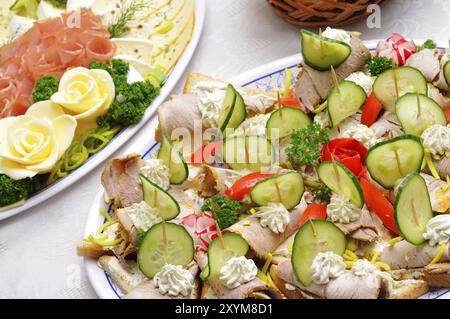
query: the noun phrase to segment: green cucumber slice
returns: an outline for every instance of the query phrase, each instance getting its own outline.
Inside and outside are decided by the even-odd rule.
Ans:
[[[262,168],[271,166],[273,162],[273,156],[274,152],[272,144],[266,138],[259,136],[234,136],[232,137],[226,138],[221,149],[222,157],[223,159],[232,169],[239,170],[247,169],[253,171],[261,171]]]
[[[336,225],[331,222],[323,220],[311,220],[303,224],[295,236],[292,248],[292,253],[291,260],[295,276],[303,286],[309,286],[312,282],[312,262],[319,252],[323,252],[330,251],[340,255],[344,254],[346,247],[346,236]]]
[[[366,161],[367,168],[371,176],[374,180],[385,188],[390,189],[394,188],[398,180],[405,177],[412,172],[419,172],[421,168],[424,156],[424,150],[419,138],[413,135],[403,135],[387,141],[379,143],[370,148],[367,154]]]
[[[246,118],[247,115],[246,108],[244,100],[241,95],[236,89],[235,91],[236,97],[233,109],[232,109],[230,117],[227,124],[220,130],[222,131],[225,138],[228,133],[227,130],[234,129],[229,133],[233,133],[233,130],[237,128]]]
[[[284,174],[268,178],[256,183],[252,188],[250,192],[250,195],[253,202],[260,206],[265,206],[271,203],[282,203],[288,211],[299,204],[305,189],[304,187],[303,178],[301,174],[297,172],[289,172]]]
[[[12,6],[9,9],[15,13],[19,15],[34,19],[37,19],[37,11],[39,3],[39,1],[37,0],[16,0]]]
[[[399,67],[401,68],[387,70],[378,76],[373,85],[373,91],[377,99],[387,111],[394,113],[395,111],[395,101],[407,93],[417,93],[426,95],[428,90],[426,79],[420,71],[412,67]]]
[[[137,262],[141,271],[149,278],[153,278],[161,269],[166,263],[183,266],[189,264],[194,259],[194,242],[191,236],[183,226],[177,224],[164,222],[153,225],[146,233],[139,246],[137,254]],[[164,238],[168,239],[166,244]]]
[[[140,175],[141,182],[143,191],[143,199],[150,207],[157,208],[161,217],[165,220],[170,220],[178,216],[180,211],[180,207],[178,203],[169,193],[162,189],[157,185],[153,183],[144,176]]]
[[[189,171],[187,164],[186,164],[182,155],[178,150],[172,143],[166,134],[163,134],[163,139],[157,157],[164,162],[164,164],[168,167],[170,174],[170,183],[176,185],[182,184],[188,177]]]
[[[413,93],[407,93],[396,101],[396,114],[398,119],[401,124],[403,129],[406,134],[412,134],[420,137],[425,129],[436,124],[447,125],[447,120],[444,112],[439,105],[432,99],[425,95]]]
[[[331,89],[327,100],[328,108],[328,112],[330,120],[332,127],[336,127],[340,123],[347,118],[357,113],[358,111],[363,105],[367,99],[367,95],[363,88],[357,84],[353,82],[344,80],[339,82],[339,89],[336,86]]]
[[[322,162],[319,166],[317,171],[319,177],[322,182],[334,192],[342,195],[348,200],[356,206],[362,208],[364,204],[363,192],[361,187],[356,176],[352,172],[339,162],[327,161],[329,162]]]
[[[301,30],[302,40],[302,53],[305,63],[316,70],[323,71],[329,70],[332,67],[337,67],[346,61],[352,52],[352,48],[347,43],[317,35],[309,31],[303,29]]]
[[[248,243],[245,241],[241,235],[234,233],[226,233],[222,235],[222,240],[218,237],[211,242],[208,247],[208,265],[203,270],[200,275],[203,281],[210,278],[214,278],[220,275],[220,270],[223,265],[230,259],[234,257],[238,257],[246,255],[249,249]]]
[[[426,231],[426,226],[429,220],[433,217],[433,213],[428,189],[424,178],[417,173],[411,173],[400,183],[394,204],[394,216],[397,227],[402,237],[409,242],[415,245],[420,245],[425,242],[423,235]]]
[[[223,102],[222,101],[221,111],[219,115],[217,123],[220,130],[223,131],[225,130],[233,112],[237,96],[236,91],[232,85],[228,84],[225,91],[225,96]]]
[[[273,136],[277,138],[282,138],[290,135],[294,129],[302,129],[308,127],[312,122],[305,112],[299,109],[291,107],[283,107],[273,112],[272,112],[267,122],[266,126],[267,138],[270,140],[272,136],[272,130],[278,129],[278,135],[276,134]]]
[[[444,64],[443,70],[444,74],[444,77],[448,86],[450,86],[450,60],[448,61]]]

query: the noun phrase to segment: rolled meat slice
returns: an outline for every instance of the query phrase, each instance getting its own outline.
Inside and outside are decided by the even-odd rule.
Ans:
[[[357,276],[352,271],[346,270],[338,277],[330,280],[327,284],[319,285],[314,283],[307,287],[303,286],[296,278],[290,260],[286,260],[278,265],[273,265],[270,272],[274,281],[276,286],[289,298],[310,298],[312,297],[330,299],[406,299],[417,298],[424,294],[428,291],[428,285],[424,280],[412,278],[404,279],[398,279],[388,273],[370,273],[363,276]]]
[[[439,179],[436,179],[432,176],[427,174],[421,173],[421,175],[424,179],[427,185],[428,190],[430,195],[430,199],[433,211],[440,213],[450,213],[450,189],[443,190],[447,184],[443,181]]]
[[[107,163],[102,173],[101,180],[103,186],[105,190],[105,201],[108,203],[115,202],[120,204],[119,207],[128,207],[135,203],[138,203],[142,201],[142,195],[141,186],[139,180],[139,170],[144,164],[139,155],[137,154],[131,154],[124,157],[114,158]]]
[[[426,267],[438,253],[440,245],[432,246],[426,243],[420,246],[416,246],[404,240],[394,245],[386,247],[382,250],[379,256],[379,261],[388,264],[393,269],[406,269]],[[441,258],[440,262],[446,262],[450,261],[450,245],[447,243],[444,253]]]
[[[307,287],[303,286],[296,278],[290,260],[286,260],[277,265],[272,265],[271,274],[278,288],[289,296],[294,294],[301,295],[298,291],[295,293],[295,288],[305,291],[320,298],[329,299],[377,299],[381,297],[382,290],[384,286],[380,276],[373,274],[369,274],[366,276],[356,276],[350,271],[346,270],[339,277],[332,279],[326,284],[322,285],[312,284]]]
[[[318,71],[305,64],[303,61],[300,64],[301,69],[297,80],[294,93],[295,95],[308,110],[313,110],[315,106],[327,98],[329,91],[334,85],[333,78],[331,75],[331,71]],[[335,69],[338,81],[345,79],[352,73],[363,69],[367,60],[369,59],[371,55],[369,50],[357,36],[351,34],[351,41],[352,53],[344,63]]]
[[[434,161],[434,165],[441,179],[446,180],[447,176],[450,176],[450,157],[442,156],[442,158],[440,160],[436,161]],[[427,167],[426,171],[429,172],[428,167]]]
[[[306,207],[306,203],[303,199],[299,205],[290,212],[290,221],[283,233],[276,234],[266,227],[261,226],[260,221],[256,214],[250,216],[244,219],[230,227],[224,230],[226,232],[237,233],[241,235],[247,242],[257,258],[264,260],[267,258],[268,254],[273,252],[282,243],[296,231],[299,227],[299,221]]]
[[[225,286],[218,283],[212,285],[211,283],[207,282],[203,283],[202,294],[202,299],[272,299],[283,299],[284,297],[282,293],[276,288],[267,284],[257,277],[256,278],[236,288],[230,289]]]
[[[194,129],[199,129],[201,134],[203,127],[202,115],[198,107],[198,98],[192,94],[185,94],[183,95],[174,95],[167,101],[158,108],[158,116],[159,124],[155,134],[156,141],[160,142],[164,133],[171,137],[176,129],[184,129],[191,137],[189,142],[193,142],[193,137]]]

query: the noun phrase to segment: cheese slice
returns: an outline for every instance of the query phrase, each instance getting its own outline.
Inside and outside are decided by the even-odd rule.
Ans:
[[[193,32],[195,19],[194,14],[189,21],[187,26],[176,40],[172,45],[166,48],[158,55],[153,57],[153,65],[161,67],[165,70],[166,74],[168,74],[175,64],[176,64],[183,53],[191,38]]]
[[[1,0],[0,3],[0,45],[5,41],[10,38],[10,22],[12,15],[12,11],[11,13],[9,9],[15,2],[15,0]]]
[[[152,34],[154,33],[154,30],[166,23],[173,21],[183,8],[188,1],[196,1],[194,0],[172,0],[168,5],[155,12],[151,14],[142,15],[129,23],[129,31],[123,36],[132,37],[145,38],[150,39]]]
[[[124,55],[132,57],[140,61],[141,62],[150,66],[152,63],[152,57],[153,45],[151,41],[146,39],[132,38],[114,38],[110,40],[116,44],[116,55]]]
[[[195,2],[194,0],[188,0],[182,11],[179,13],[173,21],[173,25],[171,29],[167,32],[162,34],[158,33],[154,33],[150,38],[154,44],[153,56],[155,56],[159,54],[171,45],[180,35],[183,32],[193,16],[194,16]]]

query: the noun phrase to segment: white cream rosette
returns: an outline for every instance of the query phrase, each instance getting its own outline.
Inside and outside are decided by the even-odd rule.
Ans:
[[[0,120],[0,174],[4,174],[16,180],[32,177],[38,174],[49,173],[70,145],[74,137],[75,131],[77,126],[77,122],[73,116],[65,114],[62,108],[49,101],[44,101],[32,105],[24,115],[16,117],[9,117]]]
[[[60,81],[58,91],[50,98],[53,102],[59,105],[64,109],[66,113],[72,115],[78,122],[78,126],[77,133],[81,133],[85,129],[95,126],[96,119],[107,112],[115,97],[115,86],[111,75],[106,71],[98,69],[91,70],[83,67],[76,67],[65,72]]]

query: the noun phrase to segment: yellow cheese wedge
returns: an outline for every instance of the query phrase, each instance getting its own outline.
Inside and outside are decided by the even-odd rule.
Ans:
[[[173,21],[173,26],[168,32],[164,33],[155,33],[151,36],[151,40],[154,44],[153,56],[159,55],[163,51],[171,45],[180,35],[186,27],[191,19],[194,15],[195,5],[195,0],[188,0],[182,11],[179,13]]]
[[[153,58],[153,65],[162,67],[168,74],[170,71],[177,62],[183,53],[191,38],[193,32],[194,26],[195,18],[196,17],[192,16],[184,30],[172,45],[168,47],[164,50],[158,55]]]

